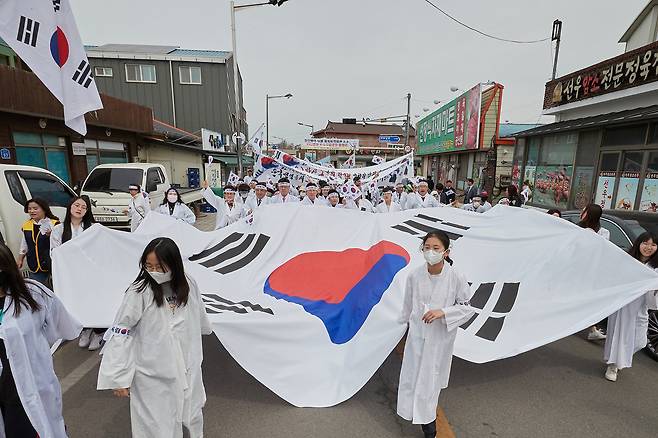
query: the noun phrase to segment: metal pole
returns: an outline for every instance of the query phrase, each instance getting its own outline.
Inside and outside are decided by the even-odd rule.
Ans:
[[[231,28],[232,36],[233,65],[235,104],[235,132],[238,133],[238,137],[235,143],[238,168],[238,174],[242,176],[243,169],[239,134],[241,131],[241,112],[242,106],[239,95],[239,75],[237,59],[236,27],[235,16],[235,1],[233,0],[230,3]]]
[[[558,59],[560,46],[561,36],[562,22],[559,20],[555,20],[553,24],[553,28],[552,37],[551,41],[556,41],[556,48],[555,52],[553,68],[551,80],[555,80],[556,76]]]
[[[407,93],[407,110],[405,126],[406,127],[405,138],[405,147],[409,146],[410,126],[410,121],[411,99],[411,93]]]
[[[266,94],[266,155],[269,155],[269,95]]]

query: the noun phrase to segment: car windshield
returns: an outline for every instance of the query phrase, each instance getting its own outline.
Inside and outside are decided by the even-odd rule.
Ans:
[[[95,168],[87,179],[83,188],[84,191],[99,192],[117,191],[122,192],[128,192],[128,186],[132,184],[142,184],[143,171],[139,169],[123,168]]]

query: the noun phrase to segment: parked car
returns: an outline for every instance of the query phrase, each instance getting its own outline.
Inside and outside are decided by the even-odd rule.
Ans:
[[[628,212],[629,211],[612,212],[606,211],[601,218],[601,226],[610,232],[610,241],[626,251],[630,249],[634,241],[645,231],[651,231],[658,234],[658,215],[654,213]],[[648,342],[645,350],[654,360],[658,361],[658,311],[650,310],[649,315]],[[580,222],[580,211],[568,211],[563,213],[562,217],[574,223]]]
[[[156,208],[163,200],[167,191],[172,185],[164,166],[157,164],[139,163],[102,164],[94,168],[82,184],[81,193],[89,196],[92,204],[92,211],[97,221],[111,228],[122,229],[130,229],[129,218],[123,211],[129,205],[130,197],[128,186],[132,184],[139,184],[149,195],[152,209]],[[189,205],[193,209],[194,205],[202,200],[202,195],[200,189],[190,188],[177,188],[184,203]]]
[[[21,227],[28,218],[24,211],[24,205],[28,199],[36,197],[46,200],[49,204],[54,214],[63,220],[65,216],[67,207],[75,193],[66,183],[50,171],[36,167],[16,165],[0,165],[0,211],[0,239],[10,248],[14,255],[18,255],[21,239]]]

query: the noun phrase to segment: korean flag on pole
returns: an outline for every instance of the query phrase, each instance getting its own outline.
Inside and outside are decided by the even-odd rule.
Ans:
[[[87,130],[84,116],[87,112],[103,108],[102,103],[92,73],[92,68],[89,62],[74,19],[69,0],[0,0],[0,36],[32,70],[56,98],[63,104],[65,124],[82,135],[86,134]]]
[[[264,141],[264,124],[262,124],[251,139],[248,144],[248,150],[250,147],[255,155],[262,155],[262,146]]]

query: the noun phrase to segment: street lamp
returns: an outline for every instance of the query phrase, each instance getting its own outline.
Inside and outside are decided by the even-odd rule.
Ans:
[[[314,131],[314,126],[312,125],[307,124],[300,122],[298,122],[298,125],[306,127],[311,128],[311,135]]]
[[[235,1],[231,0],[229,5],[230,9],[232,40],[234,87],[234,93],[236,109],[235,112],[235,128],[237,133],[241,132],[242,103],[240,98],[237,56],[236,31],[235,11],[248,8],[268,5],[279,6],[283,5],[288,0],[269,0],[268,2],[240,5],[235,6]],[[239,175],[242,175],[242,157],[239,142],[236,142],[236,150]]]
[[[456,92],[460,90],[460,88],[456,86],[452,85],[454,86],[450,86],[450,91],[452,92]]]
[[[284,98],[289,99],[294,96],[290,93],[288,93],[284,95],[276,95],[274,96],[266,95],[266,133],[267,131],[266,138],[266,153],[270,152],[269,151],[269,103],[270,99],[275,99]]]

